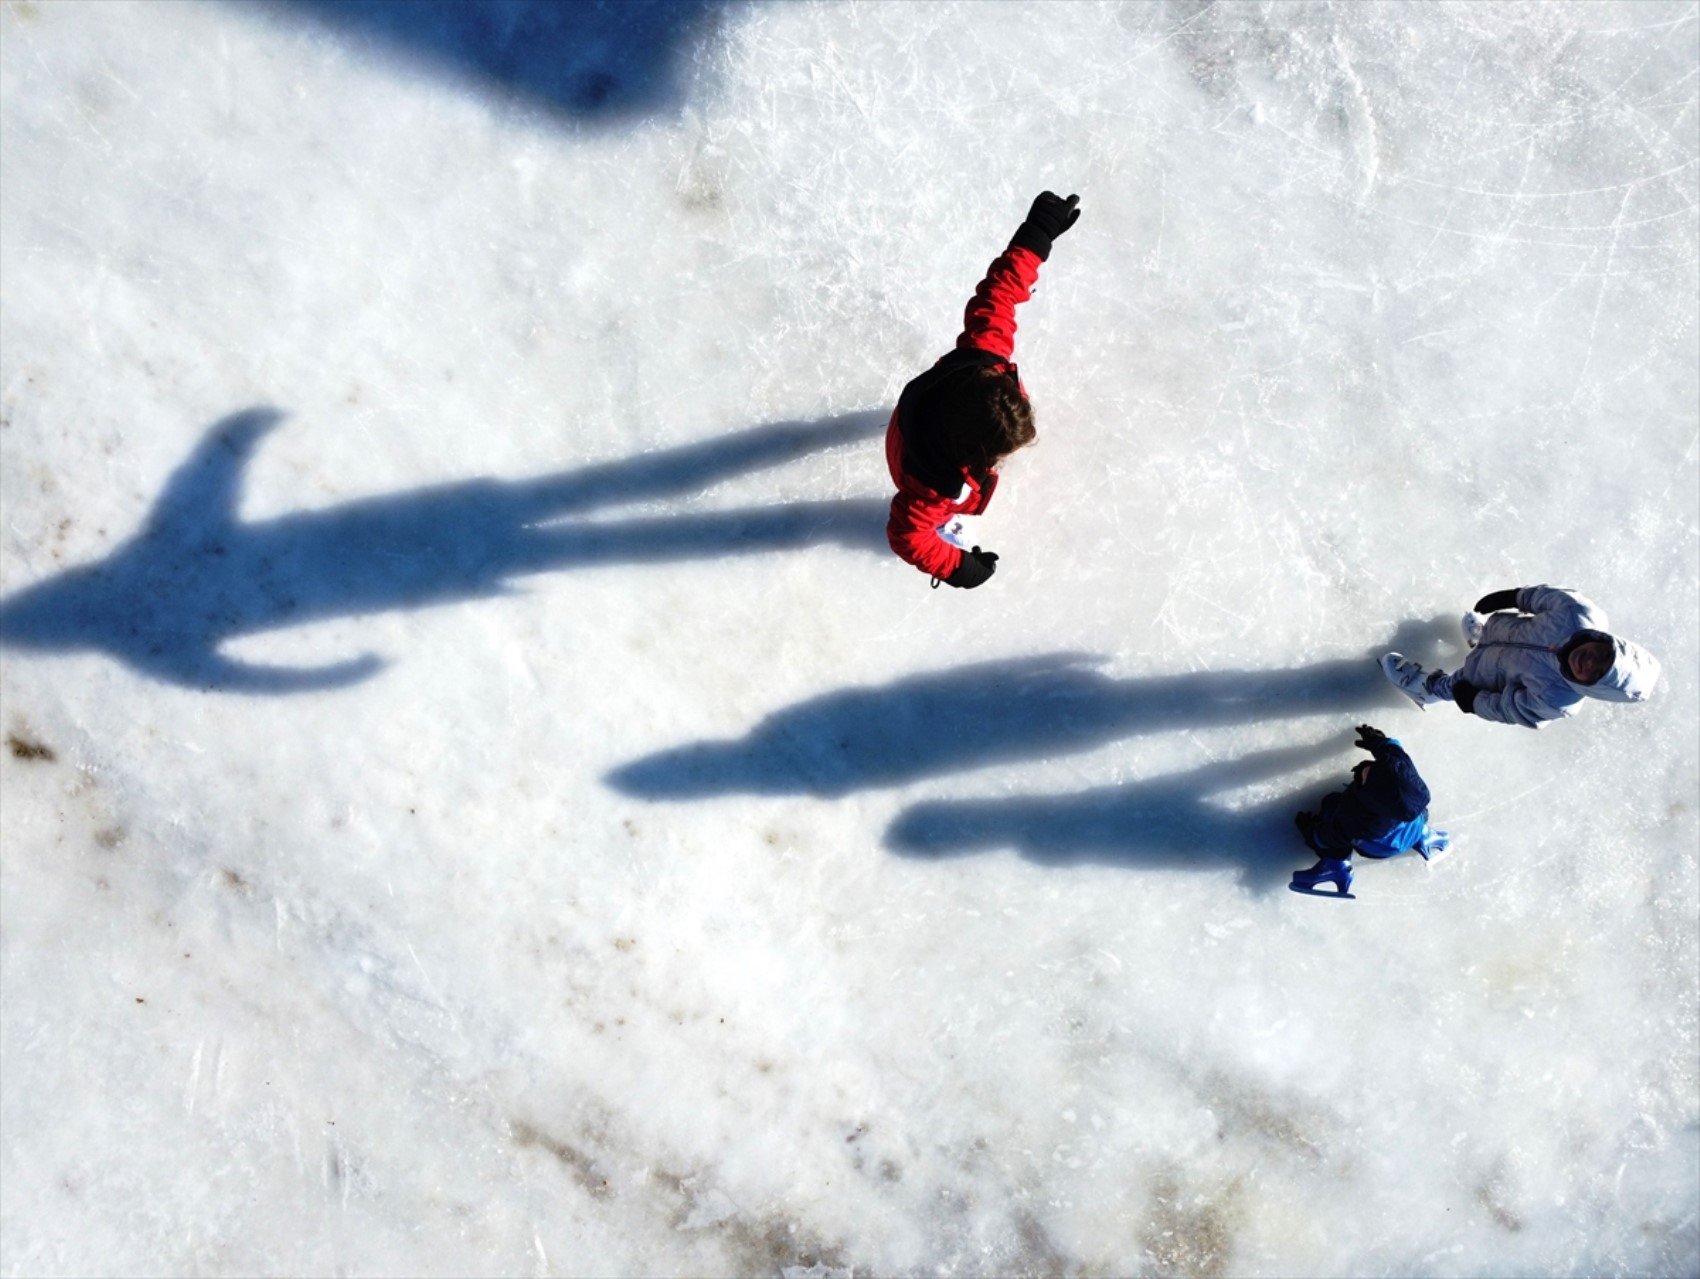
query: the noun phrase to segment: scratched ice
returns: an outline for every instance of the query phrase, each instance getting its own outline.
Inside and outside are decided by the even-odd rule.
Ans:
[[[6,1273],[1123,1274],[1693,1274],[1700,1265],[1698,379],[1696,4],[674,4],[605,6],[73,5],[0,3],[0,1018],[0,1269]],[[1043,187],[1083,198],[1020,320],[1017,356],[1041,426],[976,534],[1004,557],[986,588],[936,591],[883,549],[881,423],[900,385],[950,345],[967,291]],[[1530,734],[1400,702],[1368,662],[1382,648],[1456,661],[1456,614],[1485,590],[1545,581],[1581,587],[1665,663],[1658,697]],[[1402,736],[1431,782],[1452,859],[1364,867],[1352,904],[1293,896],[1291,811],[1344,777],[1359,721]]]

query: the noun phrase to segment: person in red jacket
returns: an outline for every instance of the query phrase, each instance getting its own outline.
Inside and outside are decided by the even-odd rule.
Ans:
[[[999,556],[977,546],[963,547],[959,517],[982,514],[996,489],[999,463],[1036,438],[1031,406],[1012,359],[1016,306],[1030,297],[1042,262],[1048,258],[1053,241],[1078,220],[1078,195],[1062,198],[1047,190],[1037,197],[1006,249],[992,264],[967,305],[964,328],[952,351],[904,387],[885,436],[888,466],[898,491],[892,503],[886,536],[897,555],[934,579],[959,588],[976,588],[992,576]]]

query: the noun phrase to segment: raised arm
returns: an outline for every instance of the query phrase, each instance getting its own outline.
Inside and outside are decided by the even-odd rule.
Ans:
[[[1560,613],[1567,615],[1571,624],[1578,628],[1607,630],[1608,620],[1596,604],[1570,589],[1546,585],[1535,585],[1494,591],[1484,596],[1475,603],[1473,611],[1479,614],[1505,610],[1514,610],[1528,614]]]
[[[1565,610],[1572,611],[1580,617],[1586,614],[1588,619],[1584,624],[1606,629],[1606,619],[1595,604],[1571,589],[1547,585],[1536,585],[1517,589],[1515,606],[1527,613],[1541,613]]]
[[[963,330],[956,342],[957,349],[973,348],[985,351],[1006,362],[1013,359],[1016,328],[1015,307],[1030,298],[1037,278],[1040,261],[1030,250],[1012,246],[993,262],[967,305]]]
[[[1473,605],[1473,612],[1485,614],[1503,610],[1512,610],[1517,609],[1518,588],[1507,588],[1487,593]]]
[[[966,308],[964,328],[956,343],[957,349],[970,348],[983,350],[1005,361],[1014,359],[1015,307],[1031,297],[1040,264],[1048,259],[1054,239],[1064,233],[1079,217],[1078,196],[1071,195],[1066,201],[1048,190],[1035,199],[1026,217],[1013,236],[1006,251],[992,263]]]
[[[1420,799],[1420,806],[1426,806],[1428,799],[1428,788],[1418,773],[1415,765],[1398,740],[1365,723],[1357,727],[1356,745],[1370,752],[1377,761],[1391,768],[1400,781],[1401,788],[1409,798]]]

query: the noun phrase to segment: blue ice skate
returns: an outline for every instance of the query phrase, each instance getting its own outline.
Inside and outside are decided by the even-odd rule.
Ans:
[[[1355,899],[1350,890],[1354,874],[1347,859],[1323,857],[1313,868],[1294,871],[1289,887],[1291,891],[1315,896]],[[1322,884],[1334,884],[1334,891],[1329,892],[1323,891]]]

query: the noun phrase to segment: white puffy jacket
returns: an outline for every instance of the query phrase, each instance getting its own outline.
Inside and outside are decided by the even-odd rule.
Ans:
[[[1591,601],[1565,588],[1541,585],[1518,589],[1515,611],[1496,612],[1487,619],[1478,643],[1454,678],[1465,680],[1479,689],[1471,711],[1485,719],[1537,728],[1546,722],[1573,714],[1584,697],[1631,703],[1646,699],[1659,679],[1659,663],[1647,650],[1608,634],[1606,616]],[[1596,682],[1589,686],[1569,679],[1559,655],[1564,645],[1581,631],[1591,631],[1614,646],[1614,665]]]

